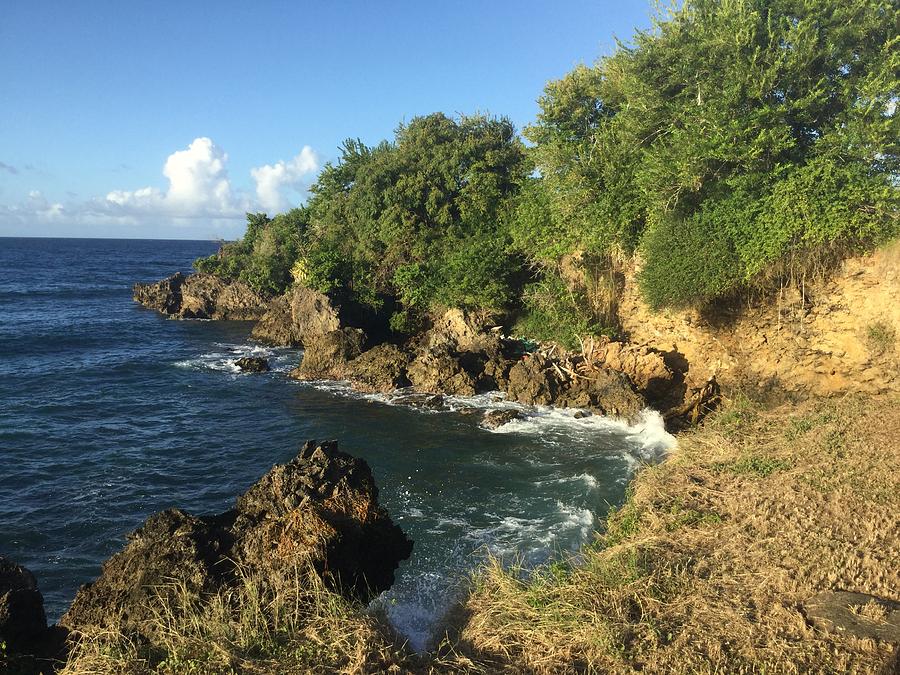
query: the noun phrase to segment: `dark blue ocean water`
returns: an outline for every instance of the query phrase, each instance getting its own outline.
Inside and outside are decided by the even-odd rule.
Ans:
[[[173,321],[137,305],[131,299],[131,283],[162,278],[177,270],[188,271],[192,260],[216,250],[212,242],[0,238],[0,551],[36,573],[52,620],[64,611],[79,585],[97,576],[102,561],[123,546],[124,536],[153,512],[176,506],[195,513],[220,512],[275,463],[290,459],[305,439],[338,439],[342,449],[365,458],[373,468],[383,503],[416,543],[412,558],[404,564],[395,586],[382,600],[398,627],[420,647],[448,601],[453,587],[487,550],[536,562],[577,547],[591,536],[594,520],[622,498],[625,484],[638,460],[657,456],[669,441],[654,418],[635,428],[598,417],[576,420],[571,414],[538,409],[497,433],[479,429],[476,415],[424,412],[353,394],[334,384],[306,384],[289,380],[285,373],[300,360],[299,351],[268,349],[249,341],[250,324],[235,322]],[[235,373],[234,359],[248,353],[268,354],[277,368],[265,376]],[[486,397],[457,401],[457,407],[505,405]]]

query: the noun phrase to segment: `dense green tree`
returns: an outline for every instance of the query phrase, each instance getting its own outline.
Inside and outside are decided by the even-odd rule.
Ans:
[[[218,253],[198,260],[193,264],[199,271],[217,274],[226,278],[243,280],[256,290],[267,295],[281,294],[292,282],[292,269],[300,255],[308,223],[308,214],[304,206],[270,218],[264,213],[247,214],[247,227],[244,237],[240,240],[224,244]]]
[[[442,306],[512,310],[525,333],[572,343],[577,334],[614,329],[618,262],[637,252],[642,257],[641,288],[653,307],[699,305],[750,286],[768,284],[897,235],[900,41],[895,0],[687,0],[591,67],[581,66],[546,87],[537,120],[524,131],[532,146],[526,149],[508,120],[479,115],[454,119],[436,112],[399,126],[394,139],[370,147],[355,139],[343,144],[340,160],[323,168],[306,206],[274,217],[250,213],[245,237],[197,264],[197,268],[244,280],[263,292],[278,293],[295,281],[391,317],[391,326],[404,333],[420,328],[427,313]]]
[[[897,8],[892,1],[868,0],[840,3],[831,0],[691,0],[659,19],[651,31],[637,33],[631,46],[623,45],[593,68],[581,67],[547,88],[537,123],[526,130],[541,174],[549,220],[571,247],[599,251],[640,249],[646,261],[641,285],[654,306],[701,303],[754,281],[780,260],[826,247],[853,247],[896,235],[898,118],[895,112],[900,61]],[[559,253],[540,246],[540,237],[529,230],[517,239],[537,257]]]
[[[512,299],[511,272],[516,266],[508,254],[503,216],[509,200],[530,171],[522,144],[508,120],[477,116],[452,119],[440,113],[414,119],[397,130],[395,141],[370,148],[355,140],[345,143],[340,161],[325,168],[313,189],[310,202],[311,226],[305,262],[316,285],[329,291],[339,287],[359,302],[376,305],[382,296],[396,297],[404,307],[403,325],[437,305],[489,308],[502,308]],[[323,265],[329,269],[326,274],[315,271]]]

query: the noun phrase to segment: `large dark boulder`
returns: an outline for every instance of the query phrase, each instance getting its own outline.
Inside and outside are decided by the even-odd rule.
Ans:
[[[189,319],[256,320],[263,316],[268,301],[243,282],[226,280],[211,274],[199,273],[186,276],[179,272],[159,282],[145,284],[139,282],[133,286],[133,299],[147,307],[176,318]]]
[[[54,673],[66,658],[68,647],[68,631],[58,626],[48,627],[43,606],[43,598],[38,588],[34,575],[26,568],[0,555],[0,643],[6,646],[0,650],[0,672],[21,675],[33,675]]]
[[[297,285],[271,302],[251,333],[252,338],[274,345],[296,347],[305,346],[310,340],[342,328],[338,310],[329,297],[319,292]]]
[[[408,386],[410,382],[407,374],[411,359],[410,354],[393,344],[386,343],[370,349],[348,363],[344,369],[344,377],[350,381],[357,390],[369,392],[389,393]]]
[[[306,443],[293,461],[273,468],[237,500],[235,509],[213,516],[194,516],[174,508],[152,516],[130,536],[124,549],[105,562],[99,579],[81,587],[60,624],[79,631],[89,627],[114,628],[147,635],[153,630],[152,617],[158,594],[166,595],[175,583],[192,596],[202,597],[236,584],[241,575],[260,579],[275,593],[299,566],[310,566],[335,590],[364,601],[392,586],[397,564],[411,554],[412,543],[378,503],[378,491],[367,462],[338,451],[336,442]]]
[[[365,346],[366,338],[365,334],[361,329],[353,328],[344,328],[307,339],[300,365],[290,372],[291,377],[307,380],[312,379],[341,378],[348,363],[362,354]]]
[[[9,650],[29,652],[35,641],[40,640],[47,629],[47,623],[43,605],[43,599],[34,576],[29,570],[0,555],[0,642],[5,642]]]

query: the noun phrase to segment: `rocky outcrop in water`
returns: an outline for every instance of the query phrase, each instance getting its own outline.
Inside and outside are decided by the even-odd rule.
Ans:
[[[387,393],[411,385],[406,373],[411,359],[411,355],[396,345],[386,343],[370,349],[348,363],[344,369],[344,377],[352,382],[355,388],[361,391],[373,393]]]
[[[499,410],[489,410],[483,416],[480,426],[489,430],[494,430],[510,422],[521,418],[522,414],[518,410],[510,409],[501,409]]]
[[[338,310],[328,296],[313,290],[299,286],[295,286],[282,295],[272,300],[264,314],[254,328],[251,337],[257,340],[279,346],[305,346],[313,339],[342,328]]]
[[[246,284],[240,281],[226,281],[214,275],[199,273],[186,276],[179,272],[156,283],[136,283],[133,288],[133,299],[146,307],[177,318],[188,319],[256,320],[263,316],[267,303],[266,299],[254,291]]]
[[[290,376],[300,379],[347,379],[360,391],[388,393],[411,385],[418,393],[463,396],[497,390],[505,391],[510,399],[524,404],[587,408],[605,414],[633,419],[648,403],[662,410],[677,410],[698,393],[688,386],[688,367],[681,354],[602,338],[588,342],[579,354],[551,350],[527,355],[521,342],[501,337],[498,326],[492,329],[487,317],[454,309],[432,318],[431,328],[403,345],[384,343],[365,351],[367,337],[361,329],[345,325],[341,319],[349,316],[326,295],[297,285],[262,307],[262,299],[240,282],[227,282],[209,274],[175,275],[154,284],[136,284],[135,299],[147,306],[181,318],[258,318],[251,337],[274,345],[304,347],[304,358]],[[666,418],[695,419],[695,414],[674,413]]]
[[[270,370],[268,359],[261,357],[254,357],[243,357],[236,360],[235,364],[242,372],[257,373],[266,372]]]
[[[408,377],[412,385],[417,391],[453,395],[471,396],[476,393],[476,378],[462,366],[458,355],[452,352],[446,347],[427,350],[422,350],[411,362],[408,368]]]
[[[311,565],[332,587],[349,596],[365,600],[392,586],[398,563],[411,555],[412,543],[378,503],[378,492],[367,462],[339,451],[335,442],[307,442],[293,461],[273,468],[237,500],[235,508],[215,516],[195,516],[174,508],[154,515],[129,536],[126,547],[104,563],[99,579],[82,587],[60,623],[67,628],[113,627],[141,633],[147,631],[157,593],[165,595],[174,583],[182,586],[190,595],[201,597],[235,584],[241,574],[263,579],[277,592],[277,585],[299,565]]]

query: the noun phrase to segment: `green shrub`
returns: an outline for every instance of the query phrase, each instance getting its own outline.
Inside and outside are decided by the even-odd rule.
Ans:
[[[526,286],[523,293],[523,311],[513,327],[513,333],[532,339],[557,341],[569,349],[577,349],[579,336],[606,334],[610,335],[614,333],[613,329],[601,325],[593,315],[584,297],[568,288],[563,280],[556,273],[546,272],[542,279]]]
[[[894,351],[896,340],[896,332],[892,325],[884,321],[876,321],[866,327],[865,337],[867,346],[870,352],[874,355],[878,356]]]

